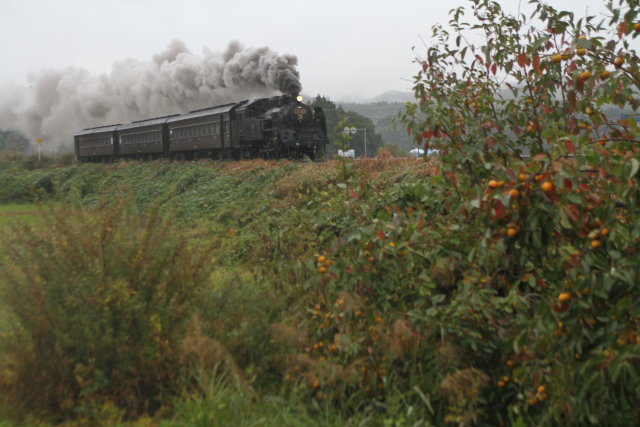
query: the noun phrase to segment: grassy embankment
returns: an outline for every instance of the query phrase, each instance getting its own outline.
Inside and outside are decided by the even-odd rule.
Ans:
[[[0,202],[43,203],[42,223],[3,227],[0,287],[4,323],[0,341],[0,419],[13,424],[72,422],[87,424],[190,425],[503,425],[585,425],[632,425],[637,418],[640,339],[637,244],[640,238],[635,181],[626,180],[620,198],[608,198],[606,188],[585,195],[599,205],[587,207],[561,176],[550,186],[535,173],[524,173],[500,187],[490,181],[464,201],[445,173],[433,174],[433,164],[384,158],[356,162],[315,164],[254,162],[90,165],[30,170],[14,163],[0,165]],[[585,205],[585,223],[570,223],[576,207],[560,205],[560,196]],[[615,181],[589,180],[589,185],[617,185]],[[635,177],[633,170],[622,170],[622,177]],[[595,222],[592,212],[609,219]],[[501,201],[515,198],[507,210]]]
[[[165,418],[164,425],[271,424],[278,419],[283,424],[342,423],[344,415],[327,407],[325,399],[310,399],[303,377],[297,386],[287,382],[293,355],[305,352],[309,337],[294,325],[306,317],[310,280],[314,278],[315,258],[355,223],[349,201],[354,195],[345,183],[349,180],[375,186],[378,191],[407,186],[432,168],[423,162],[380,159],[343,165],[332,163],[317,164],[252,162],[230,163],[130,163],[115,165],[80,165],[47,169],[27,168],[18,162],[5,162],[0,170],[0,200],[2,204],[2,267],[12,274],[3,280],[3,292],[19,306],[11,309],[12,315],[39,315],[28,305],[42,301],[27,292],[23,306],[12,287],[27,284],[29,275],[48,279],[38,285],[46,300],[40,309],[49,316],[48,324],[29,323],[26,339],[15,327],[16,323],[3,324],[1,384],[7,393],[0,417],[20,423],[44,419],[53,422],[70,417],[88,424],[102,418],[108,425],[130,417],[149,421],[149,410],[155,411],[154,419]],[[144,299],[134,301],[135,293],[154,293],[166,283],[149,272],[134,274],[136,256],[160,271],[172,260],[192,256],[188,261],[206,281],[188,286],[188,308],[172,299],[159,299],[163,309],[181,311],[174,321],[178,326],[166,337],[159,331],[172,328],[158,319],[167,311],[152,312],[144,325],[129,318],[128,312],[141,314],[136,305],[144,303]],[[119,352],[140,342],[140,352],[167,352],[165,360],[147,356],[152,367],[165,370],[163,388],[150,397],[147,378],[117,387],[124,378],[112,361],[96,361],[99,343],[88,343],[89,351],[78,351],[76,342],[49,355],[34,354],[33,338],[39,334],[53,346],[64,347],[67,340],[105,340]],[[114,321],[117,310],[127,327],[144,329],[124,338],[110,327],[58,329],[73,322],[101,324],[106,317]],[[70,277],[84,284],[75,290],[90,309],[73,312],[65,311],[78,302],[60,300],[53,293],[71,291]],[[116,290],[121,282],[129,282],[129,297],[101,288],[85,292],[99,281]],[[135,377],[138,356],[116,358]],[[110,268],[97,267],[93,259],[108,254]],[[399,196],[392,191],[388,195],[378,194],[381,204]],[[60,241],[67,241],[78,247],[71,251]],[[32,370],[40,370],[45,378],[34,378]],[[36,387],[43,397],[31,400]],[[49,366],[44,359],[49,358],[58,365]],[[170,256],[157,247],[166,245]],[[109,338],[96,337],[97,329]],[[159,265],[153,258],[162,258],[165,264]],[[149,238],[159,228],[162,234]]]

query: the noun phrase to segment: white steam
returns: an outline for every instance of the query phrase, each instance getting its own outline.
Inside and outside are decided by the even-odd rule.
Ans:
[[[300,92],[299,74],[296,69],[297,57],[290,55],[280,55],[267,48],[245,48],[237,42],[231,42],[222,55],[205,49],[202,55],[192,54],[182,41],[173,40],[166,50],[153,56],[151,61],[128,59],[114,63],[110,74],[95,76],[80,68],[70,67],[64,70],[42,70],[28,76],[29,86],[0,85],[0,128],[21,131],[33,142],[37,137],[44,140],[43,149],[60,152],[72,149],[72,135],[83,128],[119,123],[177,113],[250,98],[268,96],[281,92],[296,95]]]

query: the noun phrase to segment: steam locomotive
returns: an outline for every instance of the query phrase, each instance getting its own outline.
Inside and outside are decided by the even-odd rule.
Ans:
[[[74,135],[75,154],[78,162],[108,162],[120,159],[145,159],[168,158],[182,160],[196,160],[202,158],[224,159],[231,158],[238,160],[252,158],[286,158],[297,159],[307,156],[313,160],[322,159],[328,142],[325,116],[321,107],[312,107],[301,102],[301,97],[295,98],[289,95],[271,97],[233,103],[192,111],[186,114],[167,116],[137,121],[125,125],[119,124],[86,129]]]

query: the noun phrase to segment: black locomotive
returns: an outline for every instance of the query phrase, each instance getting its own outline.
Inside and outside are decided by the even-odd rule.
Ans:
[[[119,124],[86,129],[74,136],[76,158],[80,162],[106,162],[121,159],[145,159],[166,158],[188,160],[203,158],[221,159],[226,158],[242,159],[247,158],[300,158],[307,156],[314,161],[323,158],[328,139],[324,111],[319,107],[312,107],[289,95],[273,97],[228,104],[192,111],[187,114],[175,115],[137,121],[125,125]]]

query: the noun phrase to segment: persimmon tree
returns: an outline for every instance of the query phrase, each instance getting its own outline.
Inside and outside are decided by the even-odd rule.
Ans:
[[[419,145],[440,150],[439,174],[420,183],[407,183],[399,193],[376,195],[376,205],[358,203],[365,193],[378,191],[362,182],[346,182],[356,226],[313,266],[318,269],[318,295],[310,313],[317,343],[307,353],[338,365],[349,382],[336,392],[335,377],[328,381],[308,370],[314,391],[330,388],[340,396],[355,393],[348,384],[359,383],[369,397],[388,402],[400,396],[422,407],[422,417],[436,423],[485,424],[627,424],[638,417],[640,349],[640,234],[639,207],[640,133],[633,113],[626,118],[620,111],[635,111],[640,105],[638,56],[631,46],[640,31],[637,1],[623,0],[607,3],[608,15],[581,17],[531,0],[531,15],[510,16],[493,0],[470,0],[470,7],[452,10],[449,27],[435,26],[418,64],[414,87],[416,98],[401,115],[401,121]]]

